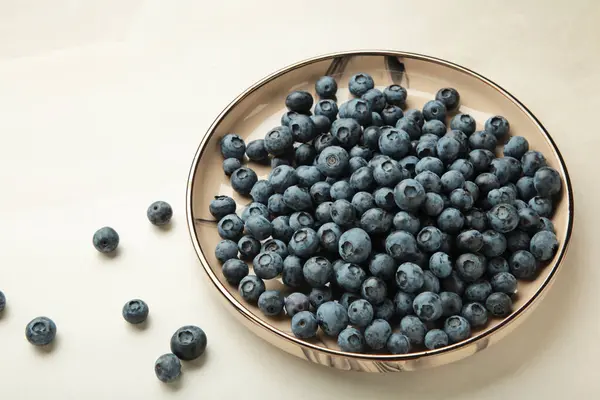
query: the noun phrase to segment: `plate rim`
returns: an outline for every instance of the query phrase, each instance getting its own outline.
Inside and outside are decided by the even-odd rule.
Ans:
[[[517,98],[495,82],[468,68],[447,60],[419,53],[394,50],[351,50],[324,54],[302,60],[279,69],[259,80],[235,97],[217,116],[204,134],[194,156],[188,176],[186,192],[186,216],[189,234],[197,256],[204,270],[217,289],[234,308],[251,322],[266,330],[295,345],[327,355],[374,362],[399,362],[435,356],[466,348],[488,338],[495,333],[507,327],[528,312],[542,298],[554,281],[563,262],[570,244],[574,222],[574,202],[572,184],[564,159],[554,140],[538,118]],[[192,200],[193,184],[198,164],[208,142],[218,125],[236,105],[264,85],[293,70],[314,63],[345,56],[388,56],[408,58],[435,63],[462,72],[475,78],[496,90],[519,108],[534,124],[550,144],[553,152],[559,161],[559,168],[565,182],[565,191],[563,201],[567,201],[567,225],[564,244],[549,274],[532,296],[518,309],[494,327],[485,330],[463,341],[438,349],[398,355],[384,354],[352,353],[320,346],[297,338],[278,329],[258,318],[232,296],[212,271],[196,236],[196,226],[192,213]]]

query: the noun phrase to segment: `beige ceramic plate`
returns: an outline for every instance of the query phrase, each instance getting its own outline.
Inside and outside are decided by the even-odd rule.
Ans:
[[[377,372],[412,370],[441,365],[461,359],[481,350],[498,341],[523,321],[549,289],[563,260],[572,229],[573,203],[571,184],[562,157],[548,133],[535,117],[516,99],[497,85],[472,71],[446,61],[416,54],[390,51],[367,51],[332,54],[311,59],[287,67],[262,80],[244,92],[221,113],[203,137],[191,167],[187,193],[187,216],[193,244],[202,265],[213,285],[216,293],[245,326],[263,339],[292,354],[319,364],[346,370]],[[487,118],[496,114],[504,115],[511,123],[511,134],[527,137],[531,148],[544,152],[549,164],[560,172],[563,178],[563,193],[553,218],[560,244],[554,260],[545,267],[534,282],[520,282],[513,314],[503,320],[494,320],[484,329],[476,332],[466,341],[441,349],[397,356],[380,354],[354,354],[340,351],[333,339],[321,336],[311,341],[300,340],[291,335],[288,318],[275,319],[264,317],[257,308],[242,301],[235,287],[230,286],[223,277],[220,266],[214,255],[214,248],[220,240],[214,220],[208,211],[209,202],[217,194],[232,196],[238,204],[238,214],[250,200],[234,193],[221,167],[222,159],[219,149],[219,139],[231,131],[242,136],[247,141],[262,138],[272,128],[280,124],[280,116],[285,110],[284,99],[291,90],[300,89],[314,93],[314,82],[324,74],[334,75],[339,83],[338,104],[349,98],[347,83],[350,76],[359,72],[366,72],[373,76],[379,89],[396,82],[408,89],[407,108],[419,108],[442,87],[455,87],[461,95],[460,112],[471,114],[477,121],[479,130]],[[252,164],[260,179],[267,178],[270,168]],[[286,289],[279,281],[268,281],[268,288]]]

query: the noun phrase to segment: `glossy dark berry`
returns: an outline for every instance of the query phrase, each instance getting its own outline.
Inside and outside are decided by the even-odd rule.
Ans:
[[[135,299],[129,301],[123,306],[122,311],[122,315],[124,319],[128,322],[132,324],[139,324],[143,322],[147,319],[149,311],[148,305],[142,300]]]
[[[51,319],[47,317],[37,317],[30,321],[27,325],[25,331],[26,339],[32,344],[36,346],[44,346],[50,344],[55,338],[57,330],[55,323]]]
[[[189,361],[196,359],[204,353],[207,345],[207,337],[204,331],[199,327],[191,325],[187,325],[180,328],[175,332],[171,338],[170,346],[172,353],[182,360]]]
[[[93,244],[96,249],[97,250],[102,253],[109,253],[114,251],[118,247],[119,241],[119,235],[113,228],[109,227],[103,227],[96,231],[93,236]]]

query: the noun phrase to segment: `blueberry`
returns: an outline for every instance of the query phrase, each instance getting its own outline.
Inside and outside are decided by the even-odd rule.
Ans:
[[[430,157],[435,157],[437,154],[437,141],[429,140],[422,140],[418,142],[416,149],[416,154],[419,158]]]
[[[337,177],[345,173],[349,165],[349,157],[347,151],[338,146],[329,146],[320,153],[317,166],[324,175],[328,177]]]
[[[282,116],[280,122],[281,120],[281,125],[284,126],[289,127],[289,125],[291,121],[291,119],[301,114],[295,111],[286,111]],[[307,114],[309,113],[304,113]]]
[[[359,299],[351,303],[348,308],[348,316],[350,323],[356,326],[361,328],[365,327],[370,324],[373,319],[374,315],[374,310],[372,305],[368,301],[363,299]]]
[[[396,231],[388,235],[385,241],[386,252],[396,260],[399,261],[408,261],[414,259],[418,252],[417,242],[414,236],[410,232],[404,231]]]
[[[432,157],[423,157],[417,164],[415,168],[416,175],[425,171],[429,171],[436,174],[438,177],[445,172],[445,168],[443,163],[440,159]]]
[[[304,339],[308,339],[316,336],[318,328],[318,323],[316,318],[314,314],[309,311],[301,311],[293,315],[291,323],[291,328],[292,332],[297,338]]]
[[[268,153],[278,156],[283,155],[290,151],[292,148],[294,140],[291,129],[287,126],[280,126],[275,128],[274,128],[266,134],[264,141],[264,147]]]
[[[267,290],[260,295],[258,301],[258,306],[261,311],[264,315],[270,316],[274,316],[278,315],[282,312],[284,305],[284,300],[282,296],[279,291],[275,290]]]
[[[394,192],[391,188],[384,187],[376,190],[373,194],[375,201],[376,206],[390,212],[397,210],[397,206],[395,201]]]
[[[313,229],[309,228],[301,228],[295,232],[291,239],[289,243],[288,248],[291,253],[300,257],[307,258],[311,257],[317,250],[319,246],[319,239],[317,233]]]
[[[416,171],[415,173],[417,163],[420,161],[418,157],[412,155],[408,155],[400,160],[399,161],[400,166],[403,167],[403,170],[408,171],[409,175],[404,177],[406,178],[410,178],[416,175]]]
[[[560,193],[561,187],[561,179],[559,173],[555,169],[548,167],[541,167],[535,172],[534,179],[534,185],[537,192],[539,196],[545,197],[549,197]]]
[[[223,263],[230,259],[235,259],[238,255],[238,247],[237,243],[231,240],[226,239],[220,241],[215,248],[215,256],[219,262]]]
[[[385,125],[391,126],[395,126],[400,119],[403,118],[403,112],[401,108],[391,104],[387,104],[380,114]]]
[[[446,126],[444,122],[436,119],[432,119],[424,123],[420,133],[423,135],[431,134],[439,138],[445,135],[446,131]],[[415,120],[405,117],[397,123],[404,120],[414,121]],[[405,130],[410,134],[409,130],[402,128]],[[411,138],[415,137],[411,134]],[[421,140],[423,140],[423,136],[421,136]],[[455,127],[451,129],[456,129]]]
[[[491,163],[495,156],[491,151],[483,149],[476,149],[471,151],[468,155],[468,159],[473,166],[476,172],[483,172],[487,171]]]
[[[251,216],[261,216],[265,218],[269,218],[269,210],[263,203],[253,202],[246,206],[242,212],[241,217],[242,221],[246,222]]]
[[[318,257],[313,257],[307,260],[303,268],[303,273],[305,280],[311,287],[318,288],[323,288],[330,280],[333,274],[332,264],[324,257],[316,256]]]
[[[474,182],[466,180],[464,186],[464,190],[465,190],[470,194],[474,201],[478,200],[480,196],[480,192],[479,188]]]
[[[337,200],[332,204],[331,211],[331,217],[333,221],[337,224],[341,226],[349,226],[353,224],[356,219],[356,211],[350,202],[346,200]]]
[[[463,228],[464,224],[464,217],[460,211],[454,208],[447,208],[438,216],[437,221],[438,228],[442,231],[448,233],[454,233],[458,232]]]
[[[323,181],[321,182],[317,182],[312,185],[309,192],[314,204],[320,204],[331,201],[330,190],[331,192],[331,185]]]
[[[407,111],[406,110],[405,117],[408,118],[413,119],[422,128],[424,124],[425,120],[423,114],[420,110],[416,109],[412,109]]]
[[[370,325],[366,327],[365,332],[365,342],[371,349],[376,350],[380,350],[386,347],[387,342],[392,333],[391,325],[386,321],[382,319],[375,319]]]
[[[517,190],[519,198],[525,201],[529,201],[532,198],[537,195],[537,192],[534,185],[534,179],[529,176],[522,176],[516,183]]]
[[[441,180],[442,192],[449,193],[456,189],[463,187],[465,180],[463,176],[459,171],[453,170],[449,170],[441,176]]]
[[[483,303],[488,296],[492,293],[492,287],[489,281],[485,280],[481,280],[474,283],[469,284],[466,288],[464,294],[467,301]]]
[[[348,292],[344,293],[343,293],[339,300],[339,304],[340,304],[347,310],[352,302],[359,300],[360,298],[357,294]]]
[[[377,184],[380,186],[393,187],[398,183],[404,178],[404,174],[401,167],[396,161],[392,160],[388,160],[381,163],[375,167],[372,171],[372,176]]]
[[[531,177],[533,177],[537,171],[539,169],[546,166],[547,162],[544,156],[541,152],[537,151],[527,151],[521,158],[521,162],[524,175]]]
[[[365,159],[366,160],[364,161],[372,159],[373,151],[367,147],[360,145],[356,145],[350,149],[349,156],[352,158],[357,157]]]
[[[512,205],[516,199],[516,191],[511,188],[513,187],[508,186],[504,186],[498,189],[493,189],[488,193],[487,198],[488,201],[491,206],[497,206],[503,204]]]
[[[233,134],[226,134],[220,141],[220,147],[222,155],[225,159],[230,158],[234,158],[242,160],[245,154],[246,146],[243,140],[239,135]]]
[[[338,248],[340,256],[346,261],[352,263],[361,263],[367,260],[370,254],[372,246],[370,237],[365,231],[359,228],[353,228],[343,233],[340,238]],[[334,209],[332,213],[336,210]]]
[[[410,339],[406,335],[398,333],[392,333],[388,339],[386,346],[388,351],[393,354],[406,354],[410,352],[411,348],[410,343]]]
[[[352,188],[357,191],[363,191],[370,190],[374,186],[375,182],[373,175],[373,169],[367,166],[359,169],[352,174],[350,178],[349,183]]]
[[[236,258],[233,258],[228,260],[223,264],[222,268],[222,272],[225,278],[229,284],[237,286],[243,278],[247,276],[249,272],[248,266],[245,262],[240,260]]]
[[[360,222],[360,226],[366,233],[371,234],[382,234],[387,233],[390,229],[392,225],[392,215],[382,209],[378,208],[373,208],[366,211],[361,217]]]
[[[328,222],[332,222],[331,214],[331,210],[333,203],[329,201],[322,203],[318,205],[315,211],[315,218],[319,225],[320,224],[324,224]]]
[[[353,188],[348,180],[340,180],[331,185],[330,196],[332,200],[351,200],[355,193],[355,189]]]
[[[382,279],[375,277],[368,277],[362,284],[361,289],[361,293],[362,297],[374,305],[378,305],[383,303],[387,296],[387,289],[386,285]]]
[[[394,190],[394,199],[399,208],[406,211],[416,210],[424,203],[426,196],[425,190],[419,182],[413,179],[405,179],[396,186]]]
[[[396,271],[396,264],[393,258],[387,254],[383,253],[376,253],[371,259],[369,263],[369,270],[373,276],[383,279],[385,281],[389,281],[393,279]]]
[[[441,88],[436,94],[435,99],[440,102],[444,104],[445,108],[449,111],[453,111],[458,109],[460,101],[460,96],[457,90],[453,88]]]
[[[286,216],[279,216],[272,221],[272,235],[274,239],[280,240],[284,242],[289,242],[295,230],[290,225],[290,218]]]
[[[343,351],[355,353],[363,353],[365,346],[365,340],[361,332],[355,328],[351,327],[347,327],[340,332],[337,341],[339,348]]]
[[[492,316],[499,317],[505,317],[509,315],[512,311],[512,300],[507,294],[503,293],[493,293],[485,300],[485,306]]]
[[[425,170],[416,175],[414,179],[421,184],[426,192],[441,193],[442,185],[440,177],[435,173],[428,170]]]
[[[554,233],[556,233],[554,225],[552,221],[545,217],[541,217],[540,220],[540,224],[539,229],[542,230],[548,231]]]
[[[315,112],[314,110],[315,115],[322,115],[326,117],[331,121],[333,121],[336,119],[338,112],[338,108],[336,102],[329,99],[319,100],[315,106]]]
[[[413,308],[412,306],[415,295],[413,294],[406,293],[402,291],[397,291],[394,297],[394,307],[396,315],[402,317],[413,313]]]
[[[509,122],[505,118],[501,116],[493,116],[486,121],[484,127],[486,131],[491,133],[499,139],[503,138],[509,132],[510,128]]]
[[[239,168],[243,166],[240,160],[236,158],[228,158],[223,160],[222,167],[224,172],[227,176],[231,176],[232,173]]]
[[[513,157],[519,159],[529,150],[529,144],[525,137],[519,136],[512,136],[509,140],[505,145],[503,151],[503,155]]]
[[[171,337],[170,346],[172,353],[176,355],[180,360],[189,361],[196,359],[204,353],[207,345],[207,337],[205,333],[201,328],[191,325],[180,327]]]
[[[304,294],[299,292],[294,292],[285,298],[284,303],[284,307],[286,312],[288,316],[292,317],[298,313],[304,311],[308,311],[310,306],[310,301],[308,297]]]
[[[498,292],[505,293],[509,295],[516,293],[517,289],[517,281],[514,275],[508,272],[499,272],[492,276],[490,282],[492,288],[494,292]]]
[[[381,129],[381,134],[379,138],[379,148],[382,154],[391,157],[395,159],[399,159],[409,154],[411,147],[410,138],[406,132],[389,127],[385,127]]]
[[[242,298],[246,301],[252,303],[256,303],[259,297],[265,290],[265,285],[262,279],[257,276],[251,275],[247,275],[241,279],[238,286],[239,292]]]
[[[536,212],[540,217],[550,217],[552,213],[553,206],[552,205],[552,201],[548,198],[536,196],[529,200],[528,204],[530,208]]]
[[[531,238],[530,247],[530,251],[533,256],[537,259],[542,261],[546,261],[551,260],[554,256],[557,250],[559,244],[555,234],[552,232],[544,230],[537,233]]]
[[[0,292],[0,312],[1,312],[5,309],[6,303],[6,298],[3,292],[1,290]]]
[[[465,159],[457,159],[450,165],[449,170],[459,172],[463,176],[464,180],[468,180],[473,178],[475,171],[473,164],[469,161]]]
[[[473,302],[464,305],[461,311],[461,315],[468,321],[471,327],[477,327],[486,325],[488,320],[487,311],[485,307],[481,303]]]
[[[366,274],[364,270],[355,264],[346,263],[339,267],[335,274],[337,284],[345,290],[354,293],[359,291],[363,282],[366,278]]]
[[[310,116],[299,114],[290,119],[289,127],[291,131],[294,141],[303,143],[307,143],[316,138],[317,132],[317,128],[314,123]]]
[[[443,312],[441,299],[438,294],[431,292],[425,291],[416,296],[413,302],[413,309],[415,313],[421,320],[426,321],[435,321],[441,317]]]
[[[300,212],[296,212],[291,215],[289,219],[289,225],[292,230],[295,231],[302,228],[314,228],[314,220],[311,214],[306,212],[302,211]]]
[[[520,199],[516,199],[513,203],[513,205],[517,210],[517,211],[521,209],[529,207],[527,203]]]
[[[519,223],[519,228],[524,231],[528,231],[533,232],[537,231],[541,221],[539,215],[532,209],[527,207],[522,209],[518,211]]]
[[[283,259],[278,253],[274,252],[261,252],[254,258],[253,262],[254,272],[259,278],[266,279],[272,279],[278,276],[282,273],[283,269]]]
[[[473,206],[474,200],[470,193],[463,189],[459,188],[452,191],[449,198],[451,205],[462,211],[466,211],[470,210]]]
[[[381,112],[385,107],[386,103],[386,99],[384,95],[380,90],[373,88],[364,93],[361,97],[367,104],[369,109],[374,112]]]
[[[373,78],[369,75],[365,73],[359,73],[352,76],[349,81],[349,92],[355,96],[359,97],[363,95],[368,91],[374,88],[374,82]]]
[[[330,76],[323,76],[316,81],[315,86],[315,90],[318,96],[323,99],[331,99],[335,97],[338,88],[336,80]]]
[[[448,317],[460,313],[462,306],[462,300],[460,296],[456,293],[452,292],[442,292],[439,294],[442,305],[442,316]]]
[[[461,279],[467,282],[474,282],[481,278],[484,274],[486,270],[486,259],[475,254],[470,253],[466,253],[459,256],[456,261],[455,267],[457,272]]]
[[[509,204],[500,204],[493,207],[488,214],[488,218],[491,228],[497,231],[502,233],[506,233],[511,231],[515,229],[519,225],[520,213],[514,207]]]
[[[237,240],[241,238],[244,228],[244,224],[242,220],[235,214],[229,214],[221,219],[218,223],[217,227],[219,235],[224,239]]]
[[[285,104],[288,109],[300,113],[305,113],[309,112],[313,104],[313,99],[309,92],[303,91],[293,91],[286,97]]]
[[[483,246],[481,252],[487,257],[495,257],[499,256],[504,253],[507,247],[507,243],[506,238],[503,234],[493,230],[488,230],[483,233]]]
[[[169,353],[160,356],[155,362],[154,368],[157,378],[161,381],[167,383],[172,382],[179,378],[181,374],[181,363],[177,356],[171,353]]]
[[[488,192],[492,190],[500,187],[500,183],[497,176],[492,173],[482,173],[475,178],[475,183],[479,188],[481,193],[487,195]]]
[[[538,264],[534,256],[529,251],[523,250],[518,250],[510,256],[508,261],[509,263],[510,271],[516,278],[521,279],[530,279],[534,277],[536,273],[538,268]]]
[[[254,202],[264,204],[264,205],[268,204],[268,200],[270,196],[272,196],[274,192],[272,186],[270,182],[266,180],[258,180],[251,189],[250,194]]]
[[[119,235],[113,228],[109,227],[104,227],[99,229],[94,233],[93,238],[93,244],[96,249],[97,250],[102,253],[110,253],[114,251],[118,247],[119,241]]]
[[[346,309],[340,304],[334,301],[330,301],[322,304],[317,310],[317,320],[319,325],[325,334],[329,336],[337,336],[348,324],[348,317]]]
[[[315,126],[315,130],[318,135],[324,134],[329,132],[331,126],[331,122],[329,118],[328,118],[323,115],[312,115],[310,118]]]
[[[56,335],[56,325],[50,318],[44,317],[35,318],[27,324],[25,332],[27,340],[32,344],[36,346],[44,346],[50,344],[54,339]]]
[[[393,84],[385,88],[383,92],[386,102],[390,104],[395,105],[399,107],[404,107],[407,96],[407,92],[405,88],[397,84]]]
[[[324,287],[322,288],[312,288],[309,294],[309,301],[312,307],[316,309],[322,304],[329,301],[333,301],[333,293],[331,287]]]
[[[416,140],[420,138],[422,133],[421,127],[418,124],[414,119],[404,117],[399,119],[395,125],[395,129],[406,132],[409,136],[411,140]],[[445,132],[445,126],[444,129]]]
[[[241,167],[234,172],[231,176],[230,180],[232,188],[237,192],[243,195],[248,195],[254,185],[258,179],[256,173],[251,169],[247,167]]]
[[[379,138],[381,134],[381,129],[377,126],[371,126],[364,129],[361,141],[362,145],[366,146],[372,150],[379,150]]]
[[[263,163],[268,160],[269,153],[265,146],[265,140],[260,139],[249,142],[246,148],[246,154],[250,160],[256,162]]]
[[[286,206],[292,210],[299,211],[308,210],[312,208],[312,199],[308,189],[294,185],[289,187],[284,191],[283,196],[283,200]]]
[[[444,332],[448,335],[449,343],[456,343],[467,339],[471,334],[471,330],[469,321],[463,317],[459,315],[454,315],[447,318],[444,324]]]
[[[497,138],[492,133],[485,131],[477,131],[469,136],[469,144],[471,149],[485,149],[493,152],[497,144]]]
[[[450,163],[457,159],[459,154],[461,145],[456,139],[448,136],[443,136],[445,137],[440,138],[436,144],[436,151],[438,156],[440,160],[446,163]]]
[[[432,350],[440,348],[447,346],[449,342],[449,338],[445,331],[438,329],[434,329],[427,332],[424,339],[424,344],[427,349]]]
[[[490,276],[493,276],[501,272],[507,272],[509,271],[509,267],[508,263],[505,258],[501,257],[495,257],[488,259],[487,271]]]
[[[443,210],[445,205],[444,200],[439,194],[430,192],[426,194],[426,199],[422,207],[423,210],[427,216],[434,217],[438,216]]]
[[[394,315],[395,311],[394,304],[389,298],[386,298],[381,304],[374,306],[374,311],[375,313],[374,318],[378,319],[382,319],[388,321],[392,319]]]
[[[312,166],[317,155],[315,148],[310,144],[302,143],[296,148],[295,153],[295,161],[297,166]]]
[[[412,346],[419,346],[423,344],[427,329],[424,323],[417,317],[413,315],[406,315],[401,319],[400,324],[400,332],[404,335],[408,337]]]
[[[370,192],[362,191],[355,194],[352,198],[351,203],[355,209],[358,215],[363,215],[367,211],[376,207],[375,201],[373,196]]]
[[[426,226],[420,231],[416,237],[417,242],[419,247],[424,251],[429,252],[434,252],[439,250],[442,244],[443,236],[441,231],[435,227],[431,226]]]
[[[475,132],[476,128],[476,122],[473,117],[468,114],[457,114],[451,119],[450,124],[450,129],[455,130],[461,131],[467,135],[471,135]]]
[[[258,240],[262,240],[266,239],[271,236],[272,230],[272,226],[269,220],[262,216],[258,215],[254,216],[251,216],[246,220],[245,225],[245,229],[247,233]]]
[[[400,265],[397,270],[395,276],[396,282],[400,290],[409,293],[414,293],[418,291],[423,286],[424,282],[423,270],[416,264],[409,262],[407,262]]]
[[[457,236],[456,241],[458,249],[462,251],[474,253],[478,252],[482,248],[483,244],[483,236],[481,232],[474,229],[470,229],[462,232]]]
[[[325,133],[318,136],[317,136],[313,142],[314,147],[318,154],[322,152],[325,148],[332,146],[338,145],[337,139],[332,136],[330,133]],[[327,132],[330,130],[328,128]]]
[[[423,107],[423,116],[426,121],[433,120],[438,120],[444,122],[446,115],[446,107],[442,101],[436,100],[431,100],[426,103]]]
[[[303,272],[303,260],[295,255],[290,255],[285,258],[283,263],[282,280],[284,284],[288,286],[293,288],[297,288],[302,287],[305,283]]]
[[[441,278],[447,278],[452,272],[452,263],[448,254],[441,252],[436,252],[430,257],[429,262],[429,269],[436,277]]]
[[[446,291],[455,293],[459,295],[463,294],[466,286],[465,282],[461,279],[457,272],[453,271],[450,276],[449,276],[442,281],[442,288]]]
[[[289,154],[285,157],[273,157],[271,160],[271,168],[274,169],[282,165],[291,166],[293,162]]]

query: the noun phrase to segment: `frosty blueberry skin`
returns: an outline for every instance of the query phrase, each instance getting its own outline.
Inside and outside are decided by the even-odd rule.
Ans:
[[[179,359],[174,354],[170,353],[160,356],[155,362],[154,368],[157,378],[162,382],[169,383],[174,381],[180,377],[181,373],[181,363]]]
[[[34,346],[45,346],[51,343],[55,338],[57,330],[56,325],[50,318],[43,316],[35,318],[28,323],[25,330],[26,339]]]
[[[103,227],[96,231],[93,237],[93,244],[96,249],[97,250],[102,253],[110,253],[116,250],[119,244],[119,235],[113,228],[109,227]]]

